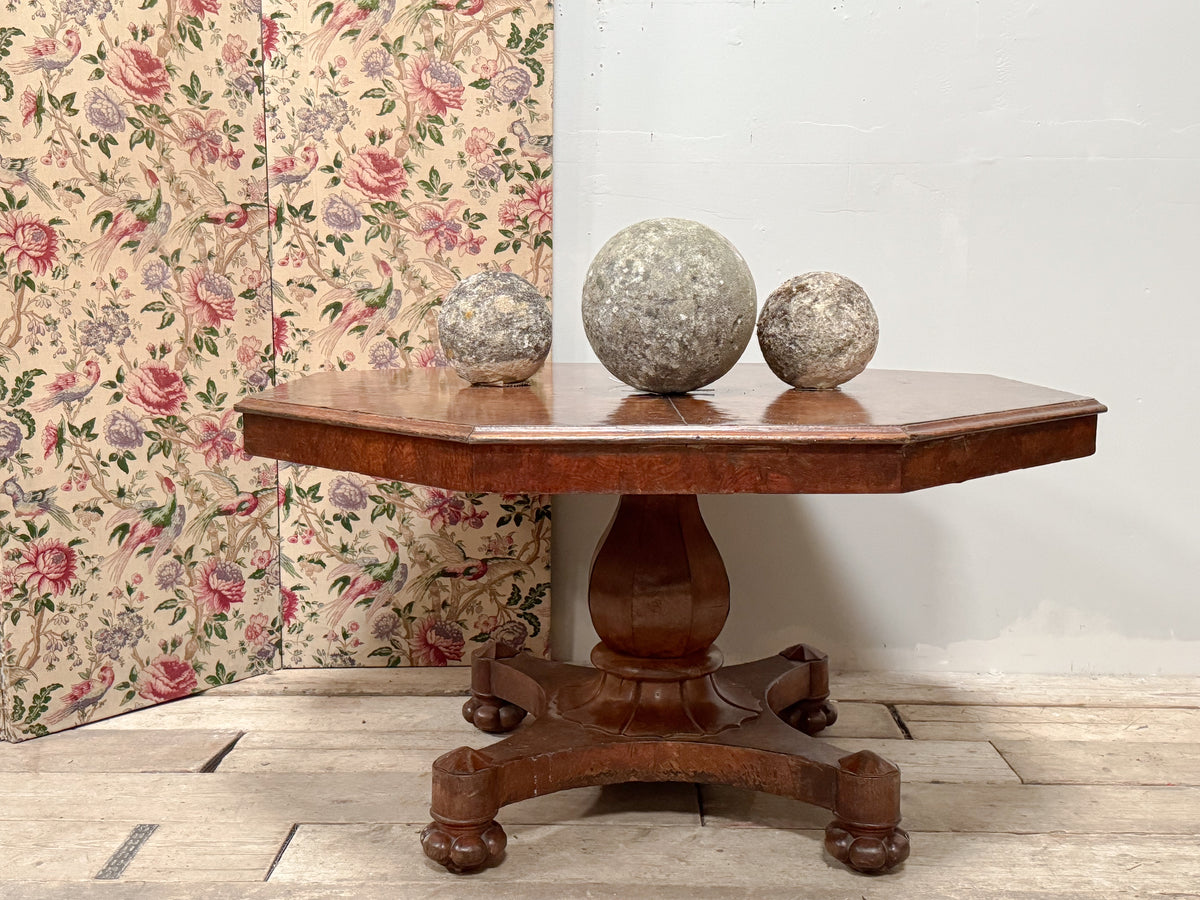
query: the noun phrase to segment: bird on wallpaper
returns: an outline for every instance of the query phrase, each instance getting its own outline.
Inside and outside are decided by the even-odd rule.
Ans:
[[[532,569],[522,561],[509,557],[472,558],[467,555],[461,544],[440,534],[430,534],[425,537],[434,547],[438,559],[446,561],[443,565],[423,575],[417,582],[425,593],[440,580],[472,582],[485,586],[490,586],[508,577],[524,572],[532,573]]]
[[[476,16],[488,4],[489,0],[421,0],[421,2],[410,2],[401,15],[401,21],[405,31],[410,32],[418,26],[420,19],[434,10],[443,11],[452,11],[464,16]]]
[[[204,225],[212,225],[221,226],[234,232],[244,229],[249,222],[250,227],[247,232],[258,230],[270,220],[269,208],[265,204],[247,203],[226,203],[201,209],[197,212],[186,217],[174,227],[173,234],[183,236],[189,241],[195,237],[197,231]]]
[[[272,187],[286,185],[297,184],[307,179],[319,162],[319,157],[315,146],[310,144],[303,147],[298,156],[287,156],[279,158],[270,164],[268,168],[268,185]]]
[[[83,680],[72,687],[62,699],[63,705],[57,710],[44,717],[41,721],[46,724],[56,724],[65,720],[71,716],[84,712],[97,704],[112,686],[115,680],[115,673],[111,666],[106,665],[101,667],[96,675]]]
[[[517,120],[510,125],[509,131],[517,137],[521,151],[528,157],[536,159],[548,158],[552,156],[553,135],[533,135],[523,121]]]
[[[93,268],[101,272],[105,270],[112,254],[127,243],[132,242],[139,244],[133,262],[138,263],[151,249],[156,248],[170,228],[172,213],[171,205],[164,201],[159,177],[151,170],[143,166],[142,173],[151,190],[149,197],[126,196],[115,210],[111,209],[111,200],[106,198],[91,209],[105,208],[112,217],[107,229],[92,245],[97,255]]]
[[[401,561],[400,547],[396,541],[385,535],[384,541],[389,553],[383,561],[372,557],[342,564],[331,571],[333,586],[343,579],[348,583],[337,600],[325,606],[324,615],[331,625],[336,625],[353,606],[365,598],[373,598],[366,612],[366,619],[370,620],[378,611],[389,605],[405,586],[408,576],[408,566]]]
[[[145,500],[134,508],[121,511],[110,520],[116,524],[109,541],[124,526],[128,526],[128,532],[120,545],[104,562],[112,577],[119,578],[129,563],[142,548],[149,546],[152,550],[147,565],[149,571],[169,551],[182,534],[186,518],[186,509],[179,501],[175,482],[167,476],[159,475],[160,483],[168,496],[165,502],[157,504],[150,500]]]
[[[76,527],[63,508],[52,499],[58,488],[52,487],[27,491],[19,484],[15,475],[4,482],[1,491],[11,499],[14,513],[18,518],[35,518],[43,514],[48,514],[62,525],[73,529]]]
[[[336,40],[345,33],[355,28],[358,32],[350,52],[355,55],[389,23],[395,11],[396,0],[337,0],[326,23],[308,38],[316,50],[316,60],[322,60]]]
[[[218,485],[218,499],[196,517],[187,527],[185,537],[186,543],[195,543],[202,538],[210,526],[216,519],[224,517],[246,517],[254,513],[260,505],[260,497],[270,494],[277,495],[279,490],[274,486],[263,488],[253,492],[239,491],[235,483],[226,476],[210,471],[201,471],[196,474],[206,476]]]
[[[402,291],[395,289],[390,267],[384,262],[377,260],[382,271],[386,270],[386,281],[381,287],[339,288],[328,293],[323,299],[325,310],[333,304],[341,303],[341,307],[334,315],[332,322],[314,335],[314,344],[325,359],[332,358],[339,342],[346,333],[357,326],[361,326],[365,329],[360,337],[360,343],[364,346],[375,337],[385,332],[387,327],[398,317],[403,301]]]
[[[0,155],[0,182],[9,185],[21,185],[31,190],[46,203],[53,205],[54,201],[47,186],[38,179],[34,173],[35,159],[31,157],[27,158],[7,157]]]
[[[39,71],[58,71],[69,65],[81,50],[81,37],[75,29],[68,29],[64,32],[62,40],[51,38],[42,39],[25,48],[28,58],[14,63],[11,68],[12,73],[29,74]]]
[[[44,396],[30,403],[29,408],[36,412],[44,412],[58,405],[76,402],[86,397],[93,389],[99,380],[101,372],[97,361],[88,359],[80,370],[58,374],[47,388]]]

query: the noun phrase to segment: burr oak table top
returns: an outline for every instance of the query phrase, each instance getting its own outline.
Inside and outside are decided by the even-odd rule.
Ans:
[[[641,394],[612,378],[600,365],[555,363],[522,387],[470,386],[448,369],[326,372],[304,377],[241,400],[246,450],[252,454],[461,490],[561,493],[857,493],[906,491],[1089,455],[1095,450],[1096,418],[1106,408],[1094,399],[986,375],[869,370],[836,391],[798,391],[777,380],[765,365],[743,364],[706,389],[675,396]]]

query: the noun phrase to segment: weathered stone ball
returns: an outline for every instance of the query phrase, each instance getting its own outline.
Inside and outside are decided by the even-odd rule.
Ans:
[[[503,385],[522,383],[539,370],[550,350],[552,335],[552,317],[547,301],[533,284],[513,273],[485,271],[464,279],[445,295],[438,317],[438,333],[444,355],[461,377],[475,384]]]
[[[874,354],[878,343],[878,319],[867,294],[857,283],[837,273],[813,272],[790,279],[770,294],[763,306],[758,321],[757,332],[764,359],[776,375],[789,384],[802,389],[831,389],[853,378],[864,370]]]
[[[725,374],[741,356],[753,333],[756,310],[756,289],[748,265],[730,241],[714,230],[696,221],[661,217],[631,225],[610,238],[593,259],[584,282],[582,309],[585,332],[594,352],[612,375],[640,390],[658,393],[681,393],[704,386]]]

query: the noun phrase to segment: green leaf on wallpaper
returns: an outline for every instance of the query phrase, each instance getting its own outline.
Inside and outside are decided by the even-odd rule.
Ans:
[[[538,60],[531,58],[522,58],[522,62],[536,77],[534,87],[541,87],[545,81],[545,71],[544,67]]]
[[[388,98],[381,105],[379,116],[385,116],[390,114],[395,111],[397,105],[394,99]]]
[[[491,85],[491,80],[488,78],[480,78],[468,84],[470,87],[482,90],[490,89]]]
[[[519,27],[513,22],[510,27],[510,33],[506,45],[507,49],[514,50],[518,49],[522,43],[522,36]]]
[[[334,3],[326,1],[317,6],[311,16],[310,21],[316,21],[319,16],[322,24],[327,23],[334,9]]]
[[[360,95],[360,99],[383,99],[386,97],[386,93],[384,89],[380,87],[376,87],[367,91]]]
[[[548,35],[553,26],[549,23],[540,23],[530,30],[526,38],[525,43],[520,52],[523,55],[528,56],[545,47]]]
[[[14,406],[21,404],[32,395],[33,384],[35,379],[46,374],[44,370],[38,368],[25,371],[15,379],[9,402]]]
[[[5,102],[11,101],[14,93],[14,86],[11,78],[6,71],[0,69],[0,88],[3,92],[1,99]]]
[[[5,27],[0,29],[0,59],[10,55],[12,42],[13,38],[17,36],[25,36],[25,34],[20,28]]]
[[[519,618],[527,622],[531,627],[530,637],[537,637],[541,630],[541,623],[538,617],[529,612],[521,612],[517,614]]]

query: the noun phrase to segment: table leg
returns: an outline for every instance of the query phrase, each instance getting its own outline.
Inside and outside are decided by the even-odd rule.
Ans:
[[[696,497],[685,495],[630,495],[623,497],[593,561],[588,602],[601,643],[592,652],[593,669],[540,660],[496,642],[483,647],[473,659],[471,695],[463,714],[484,731],[513,731],[529,713],[534,718],[506,740],[483,749],[460,748],[439,758],[433,767],[433,821],[421,835],[426,854],[456,873],[499,862],[505,848],[504,832],[494,819],[500,808],[517,800],[574,787],[630,781],[689,781],[734,785],[788,796],[832,810],[834,817],[826,832],[826,847],[835,858],[862,872],[883,872],[908,856],[908,836],[899,826],[899,769],[871,752],[851,754],[810,736],[835,721],[836,709],[828,699],[828,658],[807,645],[795,645],[775,657],[727,668],[714,644],[729,611],[729,584],[721,557],[701,517]]]

